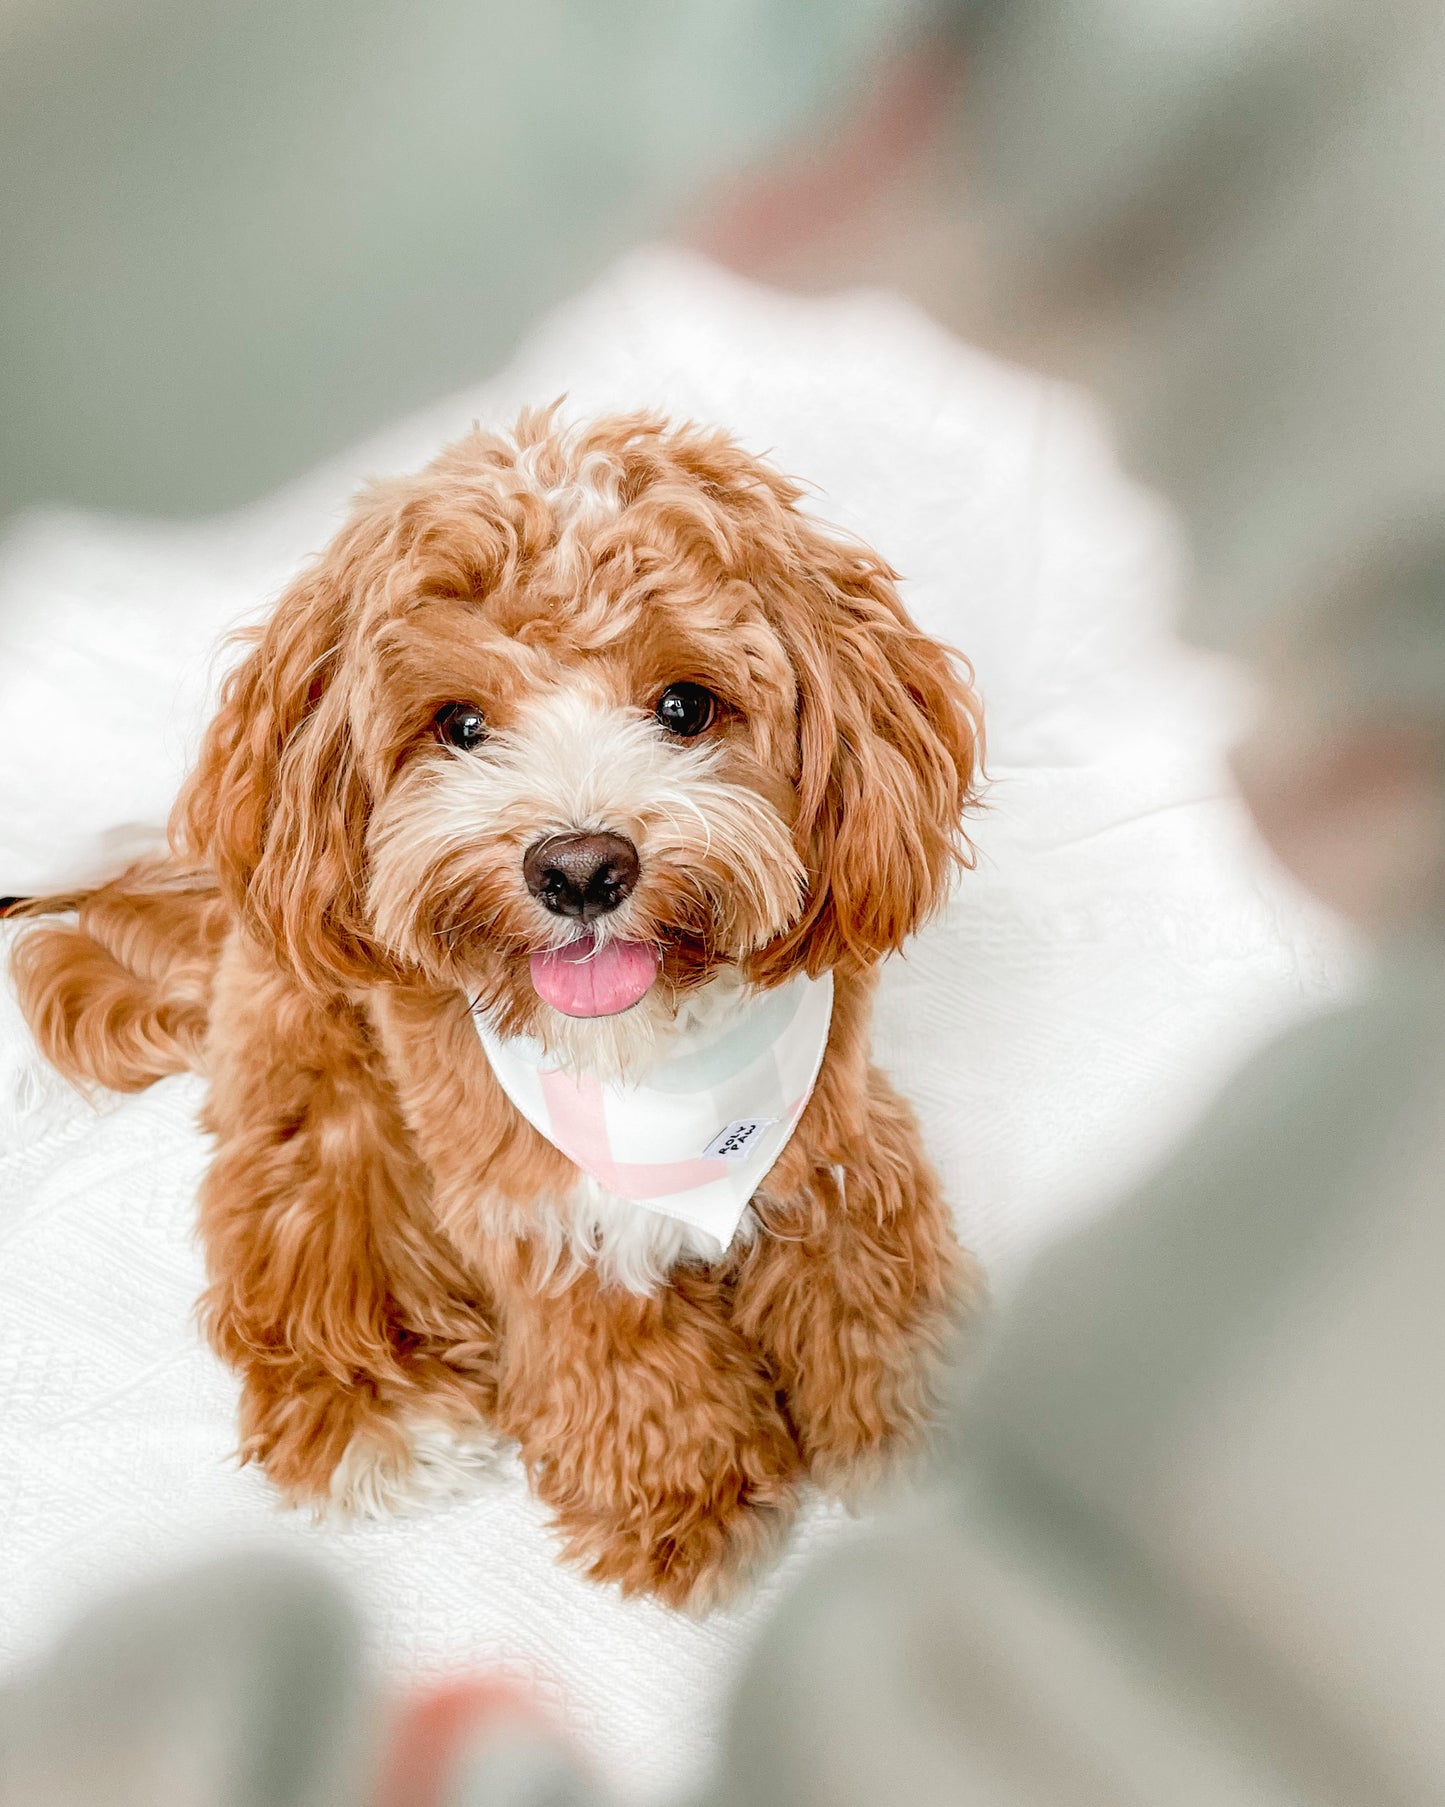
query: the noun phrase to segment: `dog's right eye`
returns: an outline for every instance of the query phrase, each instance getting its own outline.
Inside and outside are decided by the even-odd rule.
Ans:
[[[485,739],[486,731],[485,717],[477,706],[466,703],[450,703],[439,710],[434,718],[434,728],[440,740],[463,751],[472,750]]]
[[[690,682],[680,682],[671,685],[665,690],[655,706],[655,718],[662,727],[679,738],[691,739],[703,733],[717,718],[717,700],[712,693],[700,685]]]

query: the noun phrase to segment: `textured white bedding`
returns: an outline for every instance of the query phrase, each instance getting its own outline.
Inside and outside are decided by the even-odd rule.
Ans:
[[[950,910],[885,977],[877,1051],[918,1105],[965,1234],[1002,1282],[1039,1238],[1135,1176],[1247,1047],[1342,984],[1348,953],[1257,852],[1223,776],[1221,749],[1241,698],[1231,675],[1183,653],[1167,635],[1177,565],[1159,513],[1116,474],[1095,423],[1073,395],[954,344],[900,304],[868,296],[809,303],[754,290],[678,253],[639,254],[546,324],[507,371],[238,516],[184,528],[53,514],[24,519],[0,548],[0,892],[24,891],[100,873],[161,824],[212,685],[221,630],[260,612],[301,559],[326,539],[357,479],[418,464],[447,435],[567,391],[569,414],[646,403],[723,424],[817,486],[819,512],[871,539],[899,567],[915,617],[974,657],[989,712],[991,807],[976,829],[981,858]],[[741,1609],[698,1624],[589,1586],[556,1564],[543,1519],[513,1471],[482,1498],[423,1519],[324,1531],[276,1510],[263,1479],[229,1464],[233,1382],[199,1345],[189,1316],[200,1281],[192,1196],[208,1152],[194,1121],[200,1082],[175,1078],[136,1098],[83,1100],[41,1067],[7,987],[0,986],[0,1668],[28,1654],[94,1591],[223,1541],[283,1540],[310,1548],[348,1577],[367,1605],[381,1657],[402,1675],[503,1659],[531,1673],[580,1727],[596,1762],[639,1795],[657,1798],[706,1758],[726,1683],[781,1576]],[[820,1507],[794,1541],[784,1574],[846,1522]]]

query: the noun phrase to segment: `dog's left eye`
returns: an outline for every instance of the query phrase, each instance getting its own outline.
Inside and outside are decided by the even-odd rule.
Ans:
[[[681,682],[669,686],[658,700],[655,709],[656,720],[669,732],[680,737],[689,738],[701,734],[711,725],[716,715],[717,699],[705,688],[693,682]]]
[[[465,703],[451,703],[439,710],[434,718],[434,730],[444,742],[464,751],[473,749],[485,739],[486,731],[485,719],[480,709],[474,705]]]

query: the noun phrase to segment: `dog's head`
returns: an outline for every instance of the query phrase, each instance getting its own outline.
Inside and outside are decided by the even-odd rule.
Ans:
[[[964,668],[907,620],[886,564],[798,511],[799,488],[719,434],[631,416],[564,433],[547,414],[524,416],[513,439],[479,433],[449,448],[417,477],[372,488],[319,563],[291,587],[229,681],[177,814],[178,839],[213,866],[240,917],[305,985],[324,991],[390,981],[463,989],[486,1005],[501,1029],[565,1041],[567,1020],[616,1014],[669,1021],[679,997],[725,967],[764,987],[802,971],[866,965],[897,948],[938,900],[967,843],[960,829],[980,758],[979,711]]]

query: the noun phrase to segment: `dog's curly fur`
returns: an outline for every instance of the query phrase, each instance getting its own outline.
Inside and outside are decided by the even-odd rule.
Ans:
[[[803,1476],[846,1490],[919,1438],[950,1320],[975,1287],[909,1110],[867,1058],[875,970],[935,906],[969,847],[961,826],[980,769],[981,721],[966,666],[910,624],[884,561],[799,511],[800,488],[719,434],[634,415],[564,432],[551,411],[523,416],[513,436],[473,433],[413,478],[370,488],[325,555],[288,590],[230,678],[172,822],[173,855],[62,903],[79,918],[31,927],[14,952],[21,998],[45,1052],[66,1073],[127,1091],[188,1066],[207,1074],[215,1154],[201,1196],[210,1340],[242,1376],[242,1447],[294,1501],[394,1502],[470,1468],[489,1429],[514,1440],[571,1553],[593,1575],[694,1607],[718,1598],[785,1524]],[[636,1073],[664,1050],[677,1018],[799,974],[834,973],[835,1015],[815,1094],[731,1250],[719,1251],[642,1208],[599,1197],[501,1093],[468,1015],[478,1001],[504,1031],[534,1033],[575,1064]],[[580,1024],[549,1009],[529,983],[529,957],[560,934],[522,882],[521,853],[540,834],[578,828],[628,833],[642,869],[616,930],[658,948],[659,983],[625,1016]],[[671,742],[651,718],[658,692],[685,679],[720,698],[717,722],[693,744]],[[475,752],[442,745],[432,724],[457,699],[481,706],[490,736]]]

